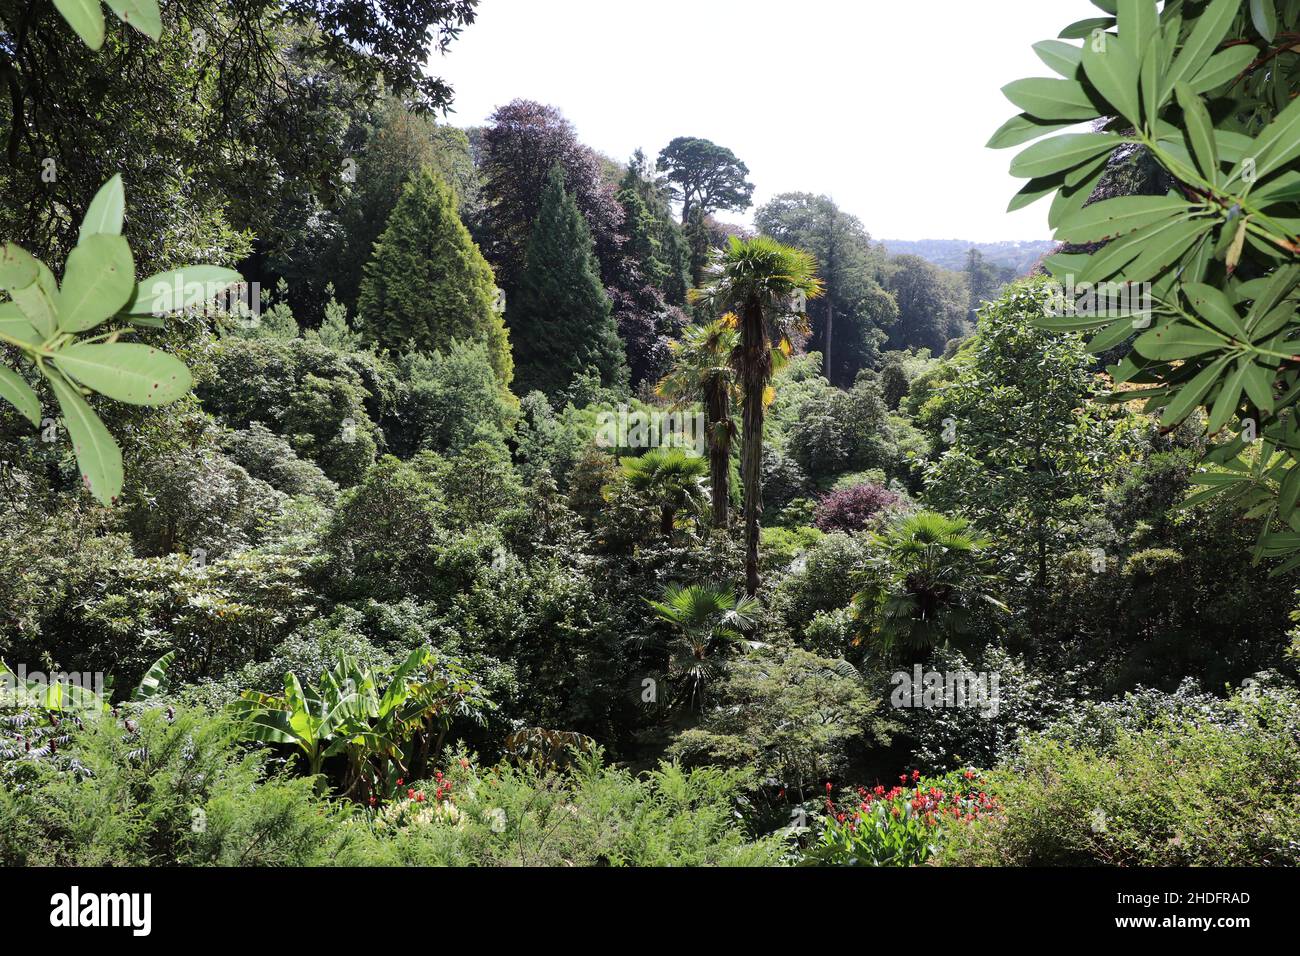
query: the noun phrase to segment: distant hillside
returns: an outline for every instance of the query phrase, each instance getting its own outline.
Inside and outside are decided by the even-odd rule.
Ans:
[[[891,255],[913,254],[947,269],[960,270],[964,268],[968,250],[973,246],[980,251],[986,261],[998,265],[1013,268],[1018,275],[1027,272],[1044,253],[1054,248],[1055,243],[1049,240],[1032,240],[989,242],[974,242],[956,239],[926,240],[917,241],[883,240],[883,244]]]

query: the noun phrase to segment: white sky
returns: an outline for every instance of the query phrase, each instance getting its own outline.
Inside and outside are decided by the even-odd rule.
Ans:
[[[623,161],[640,145],[652,159],[674,135],[703,136],[731,149],[750,167],[757,205],[780,191],[824,192],[861,219],[875,239],[957,238],[976,241],[1047,238],[1046,201],[1011,215],[1004,209],[1021,183],[1006,172],[1014,150],[985,150],[989,135],[1015,111],[1000,93],[1001,85],[1023,76],[1052,75],[1029,48],[1033,42],[1055,36],[1067,23],[1101,13],[1086,0],[916,0],[518,0],[482,0],[476,21],[430,69],[452,82],[456,90],[454,125],[478,125],[499,105],[519,96],[555,105],[572,121],[584,143]]]

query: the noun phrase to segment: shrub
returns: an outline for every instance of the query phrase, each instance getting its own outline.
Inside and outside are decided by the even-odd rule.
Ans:
[[[1300,708],[1293,691],[1262,691],[1235,698],[1230,707],[1241,719],[1226,725],[1206,720],[1157,718],[1142,729],[1116,728],[1112,739],[1102,748],[1065,742],[1046,734],[1027,739],[1020,757],[991,774],[990,785],[1003,798],[1004,814],[965,830],[945,848],[944,861],[964,865],[1028,865],[1207,866],[1296,865],[1300,860]]]
[[[682,733],[668,753],[701,763],[752,768],[766,783],[803,796],[828,776],[840,773],[847,766],[849,747],[866,742],[888,743],[888,727],[878,716],[880,701],[873,697],[858,674],[843,662],[824,658],[797,648],[771,648],[744,655],[729,666],[727,675],[718,691],[719,705],[708,712],[700,726]]]
[[[824,532],[842,531],[846,532],[861,531],[870,526],[875,518],[884,511],[896,505],[900,500],[899,496],[877,485],[864,484],[827,494],[821,498],[816,510],[814,520],[817,527]]]
[[[1022,733],[1041,730],[1071,708],[1087,706],[1086,702],[1071,701],[1065,693],[1070,675],[1055,679],[1031,668],[1022,657],[991,645],[970,661],[953,647],[938,650],[926,668],[944,672],[971,671],[996,676],[996,712],[988,713],[978,707],[939,707],[902,710],[906,732],[914,741],[913,758],[917,766],[931,772],[940,772],[962,766],[990,767],[1014,753]]]
[[[11,768],[0,791],[0,863],[6,866],[300,865],[316,862],[323,842],[336,823],[335,810],[312,799],[310,780],[293,781],[266,772],[264,753],[246,751],[234,745],[232,725],[224,719],[157,708],[89,721],[63,745],[76,760],[68,764],[23,759]]]
[[[936,778],[923,778],[918,770],[899,776],[899,784],[887,789],[881,784],[869,790],[863,786],[843,796],[838,804],[832,798],[832,784],[826,783],[825,813],[816,844],[804,854],[804,863],[822,865],[912,866],[924,862],[937,852],[949,833],[998,812],[998,799],[987,792],[982,778],[968,769]]]
[[[598,750],[578,757],[566,771],[532,764],[481,769],[465,755],[450,761],[446,774],[429,783],[411,785],[398,799],[399,811],[379,802],[370,816],[348,823],[335,862],[355,865],[612,866],[669,866],[770,865],[780,861],[784,845],[775,838],[751,840],[737,822],[737,803],[749,774],[710,768],[688,771],[667,762],[641,776],[605,765]],[[419,806],[448,802],[455,808],[421,812]],[[427,797],[413,812],[408,804],[422,791]],[[445,800],[432,800],[440,787]]]

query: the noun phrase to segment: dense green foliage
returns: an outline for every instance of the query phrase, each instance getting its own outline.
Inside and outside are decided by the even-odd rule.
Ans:
[[[1024,111],[993,138],[1014,147],[1086,119],[1099,124],[1032,144],[1012,164],[1031,183],[1013,205],[1049,195],[1061,248],[1030,276],[1027,246],[941,248],[943,264],[874,246],[864,221],[812,192],[781,192],[755,212],[756,235],[713,218],[753,202],[748,166],[729,149],[693,136],[619,163],[596,154],[556,108],[521,99],[500,107],[482,129],[457,130],[427,116],[451,91],[416,68],[421,23],[443,49],[474,16],[474,2],[356,5],[335,21],[312,4],[137,3],[131,39],[94,4],[59,4],[70,23],[4,7],[0,42],[28,29],[36,42],[0,46],[7,155],[0,284],[0,844],[0,865],[1275,865],[1300,863],[1297,657],[1295,400],[1297,109],[1294,43],[1300,2],[1096,0],[1105,14],[1035,48],[1060,78],[1013,82],[1006,93]],[[1056,280],[1152,281],[1154,316],[1052,314]],[[196,35],[230,35],[230,59],[220,70],[184,53]],[[243,276],[264,290],[256,302],[216,294]],[[71,130],[65,116],[109,111],[120,121]],[[69,171],[44,184],[29,173],[43,155]],[[243,115],[245,138],[215,149]],[[25,250],[66,265],[61,279]]]

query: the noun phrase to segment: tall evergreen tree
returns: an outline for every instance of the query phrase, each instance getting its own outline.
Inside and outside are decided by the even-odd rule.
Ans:
[[[426,352],[447,348],[453,340],[476,340],[486,343],[492,367],[504,389],[512,381],[513,366],[508,335],[498,307],[494,274],[457,214],[457,201],[452,189],[427,167],[408,181],[366,266],[358,306],[358,322],[368,339],[394,351],[415,350]]]
[[[611,302],[601,283],[591,233],[573,197],[565,190],[563,170],[557,164],[551,170],[527,250],[525,267],[508,312],[510,328],[521,361],[516,391],[524,394],[537,388],[552,398],[561,397],[577,374],[589,368],[598,372],[603,385],[619,387],[626,385],[627,373],[622,346],[611,313]]]

